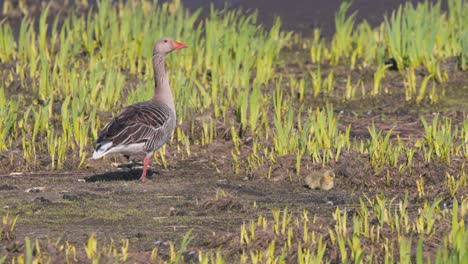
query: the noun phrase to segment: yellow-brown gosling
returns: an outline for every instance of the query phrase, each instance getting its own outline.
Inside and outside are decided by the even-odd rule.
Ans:
[[[321,188],[320,187],[320,182],[323,176],[323,174],[319,171],[314,171],[312,172],[307,177],[306,175],[305,181],[306,185],[311,189],[313,190]]]
[[[324,172],[318,171],[314,171],[305,178],[305,182],[308,187],[313,190],[318,189],[325,190],[329,190],[333,188],[334,186],[334,179],[335,175],[333,171],[332,170],[328,170]]]

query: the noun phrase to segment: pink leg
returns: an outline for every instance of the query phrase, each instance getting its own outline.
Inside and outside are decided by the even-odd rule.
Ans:
[[[147,168],[149,164],[150,160],[150,156],[146,156],[144,159],[143,164],[143,172],[139,180],[141,182],[145,182],[146,178]]]

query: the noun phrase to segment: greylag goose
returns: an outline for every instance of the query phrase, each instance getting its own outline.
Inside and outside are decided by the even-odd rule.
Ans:
[[[153,61],[155,84],[155,90],[153,98],[149,101],[141,102],[128,106],[118,115],[110,121],[100,133],[96,143],[96,148],[93,154],[93,159],[97,159],[111,153],[120,153],[128,156],[144,154],[143,171],[139,181],[144,182],[146,178],[147,168],[153,153],[165,144],[169,140],[176,125],[176,115],[173,98],[165,70],[165,56],[172,51],[188,47],[187,45],[176,41],[167,37],[163,37],[154,44],[153,51]]]

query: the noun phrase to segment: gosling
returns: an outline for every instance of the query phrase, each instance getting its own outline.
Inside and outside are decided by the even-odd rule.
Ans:
[[[315,171],[313,172],[305,178],[306,185],[312,190],[319,189],[327,191],[333,188],[334,186],[334,181],[335,175],[333,171],[332,170],[328,170],[323,173],[319,171]]]

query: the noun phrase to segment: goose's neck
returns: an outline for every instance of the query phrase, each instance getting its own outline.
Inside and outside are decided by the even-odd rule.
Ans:
[[[174,111],[175,111],[174,103],[168,79],[167,78],[165,68],[165,55],[155,54],[153,57],[154,76],[155,80],[155,91],[154,95],[153,100],[164,103]]]

